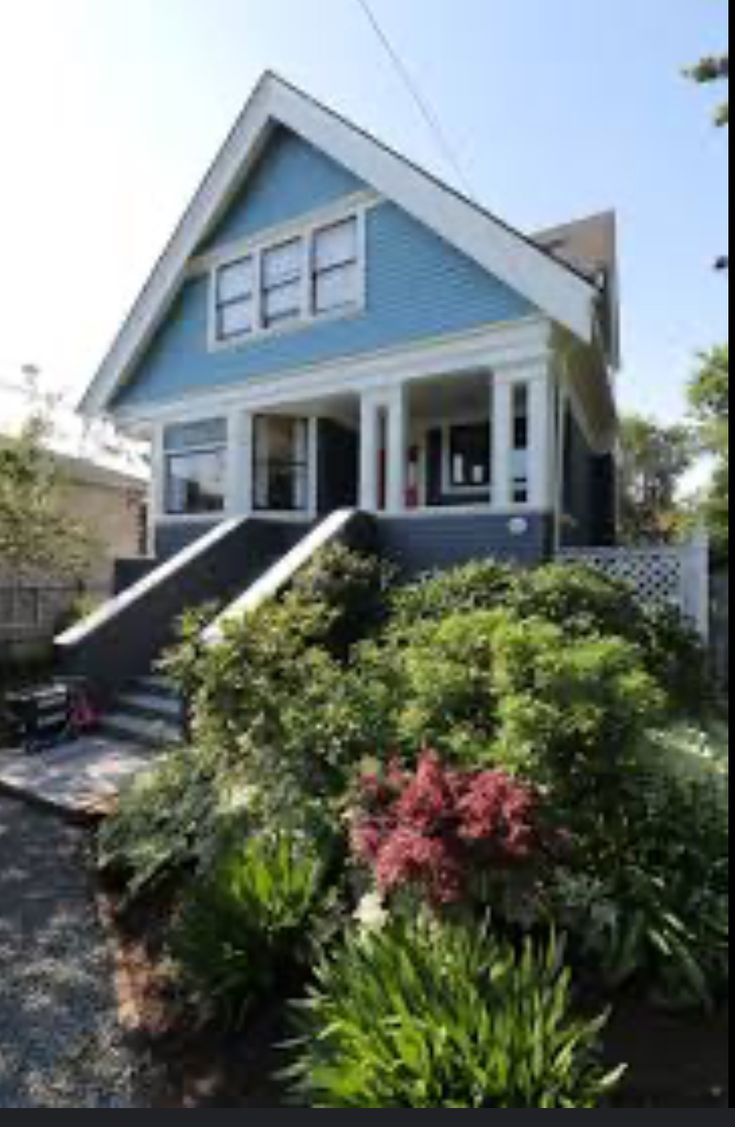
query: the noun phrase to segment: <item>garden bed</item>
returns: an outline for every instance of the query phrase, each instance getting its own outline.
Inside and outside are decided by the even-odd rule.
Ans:
[[[122,912],[114,894],[106,897],[104,909],[116,947],[122,1018],[140,1052],[149,1062],[146,1106],[159,1108],[250,1107],[287,1107],[286,1093],[275,1078],[287,1062],[282,1047],[290,1037],[286,1016],[286,999],[276,1000],[256,1015],[244,1033],[229,1034],[211,1023],[199,1025],[194,1014],[180,1009],[168,975],[163,949],[169,921],[168,896],[164,891],[157,901],[157,907],[140,907],[133,912]],[[617,1107],[642,1108],[729,1108],[729,1010],[710,1016],[689,1013],[671,1014],[641,1002],[632,1000],[618,1004],[606,1036],[606,1050],[611,1066],[625,1060],[629,1067],[626,1080],[613,1104]],[[597,1012],[604,1004],[597,1000],[592,1008]]]
[[[385,591],[371,563],[342,554],[322,561],[288,593],[230,629],[221,646],[202,652],[195,618],[168,670],[194,704],[196,742],[138,782],[100,836],[99,865],[124,895],[119,965],[124,1011],[155,1068],[148,1107],[564,1108],[729,1106],[728,1015],[715,1007],[727,995],[729,932],[727,753],[707,711],[706,666],[700,645],[674,615],[643,610],[628,589],[586,572],[547,568],[526,574],[483,563],[403,589]],[[273,1080],[289,1067],[288,1094]]]

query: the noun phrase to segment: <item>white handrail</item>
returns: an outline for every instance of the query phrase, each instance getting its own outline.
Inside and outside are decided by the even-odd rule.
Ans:
[[[302,539],[285,555],[270,568],[224,611],[218,617],[204,632],[203,639],[206,645],[215,645],[223,641],[225,624],[242,618],[258,609],[263,603],[277,595],[309,561],[315,553],[341,536],[358,513],[357,509],[341,509],[332,513]]]
[[[127,609],[143,598],[161,584],[181,572],[195,559],[230,534],[249,518],[234,518],[222,522],[203,536],[163,563],[119,595],[111,599],[82,621],[59,635],[55,640],[56,646],[69,647],[77,645],[120,616]]]

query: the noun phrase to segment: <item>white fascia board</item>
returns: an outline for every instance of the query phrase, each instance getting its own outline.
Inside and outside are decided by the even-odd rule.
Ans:
[[[529,300],[554,320],[558,321],[586,343],[592,343],[598,289],[573,271],[444,185],[334,114],[327,113],[319,104],[275,79],[271,107],[277,118],[405,210]]]
[[[189,261],[200,242],[226,208],[236,187],[247,175],[261,152],[269,131],[269,87],[267,76],[259,84],[203,182],[133,307],[79,407],[83,416],[94,416],[104,411],[112,394],[122,383],[131,366],[149,341],[184,278]]]
[[[271,74],[266,74],[258,86],[184,216],[80,405],[81,413],[91,417],[104,411],[114,391],[121,385],[173,300],[197,246],[224,212],[258,158],[273,125],[282,124],[331,157],[525,297],[539,309],[587,344],[593,341],[599,291],[579,275],[430,176],[332,112]]]

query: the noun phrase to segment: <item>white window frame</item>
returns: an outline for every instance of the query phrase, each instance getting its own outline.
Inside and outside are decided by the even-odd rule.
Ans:
[[[207,414],[197,418],[190,418],[169,422],[161,428],[160,475],[160,511],[157,519],[167,523],[209,522],[223,520],[227,516],[229,477],[231,458],[231,422],[228,414],[216,415]],[[196,512],[175,512],[170,510],[169,487],[170,483],[169,464],[172,458],[213,453],[224,453],[224,503],[222,508]],[[166,430],[181,426],[194,426],[208,423],[216,420],[226,422],[225,440],[218,442],[211,442],[198,444],[177,450],[171,450],[166,447],[165,440]]]
[[[340,207],[313,214],[309,219],[270,229],[255,238],[237,243],[217,253],[208,264],[208,348],[210,352],[242,350],[255,342],[302,330],[315,325],[354,317],[364,312],[367,304],[367,212],[372,202],[352,203],[347,207],[343,200]],[[316,311],[314,275],[316,237],[318,232],[354,219],[357,226],[357,267],[358,282],[355,302],[320,313]],[[266,253],[296,239],[302,241],[301,300],[301,315],[270,326],[265,326],[263,312],[263,261]],[[251,331],[224,339],[219,336],[219,295],[218,282],[220,271],[248,257],[252,257],[254,270],[253,323]]]

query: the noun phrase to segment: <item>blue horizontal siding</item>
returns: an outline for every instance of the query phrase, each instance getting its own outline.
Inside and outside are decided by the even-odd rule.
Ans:
[[[286,222],[364,188],[365,184],[345,168],[339,165],[308,143],[282,127],[278,127],[270,139],[262,156],[243,188],[237,193],[227,212],[215,229],[199,246],[198,253],[206,252],[238,239],[250,237],[267,228]]]
[[[546,513],[527,514],[528,530],[520,535],[511,532],[511,517],[494,514],[467,514],[440,514],[424,517],[381,517],[378,521],[378,542],[382,554],[396,564],[404,575],[411,576],[430,571],[445,569],[475,560],[492,559],[528,566],[539,564],[550,556],[553,519]]]
[[[393,204],[383,203],[368,213],[367,308],[359,314],[252,341],[234,349],[209,353],[207,344],[208,278],[197,278],[187,282],[132,379],[117,399],[117,406],[140,406],[300,367],[355,356],[494,323],[518,319],[534,312],[529,302]]]

